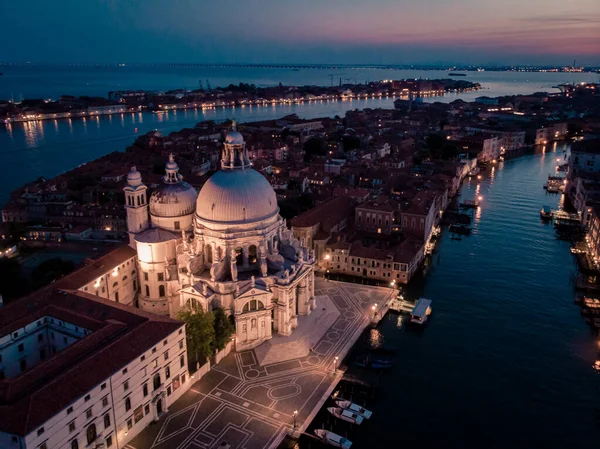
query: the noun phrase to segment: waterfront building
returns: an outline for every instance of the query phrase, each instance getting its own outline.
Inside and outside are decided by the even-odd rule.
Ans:
[[[0,307],[0,448],[68,449],[89,447],[122,448],[151,422],[157,420],[191,385],[187,368],[185,324],[169,318],[151,314],[85,293],[72,290],[45,290]]]
[[[221,169],[205,182],[199,194],[183,180],[177,164],[171,156],[166,166],[163,182],[146,202],[146,189],[137,170],[132,168],[125,187],[130,243],[137,253],[139,283],[140,289],[138,304],[143,310],[174,317],[182,308],[209,310],[222,306],[236,321],[236,346],[238,350],[253,348],[272,337],[273,332],[288,336],[298,324],[298,315],[308,315],[316,306],[314,291],[314,255],[292,235],[280,215],[275,192],[267,180],[252,168],[243,137],[235,128],[226,135],[221,161]]]
[[[567,133],[567,122],[559,122],[555,123],[546,124],[536,130],[535,145],[544,145],[555,140],[563,139]]]

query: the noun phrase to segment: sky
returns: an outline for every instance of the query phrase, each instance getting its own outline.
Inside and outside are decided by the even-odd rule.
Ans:
[[[303,63],[326,64],[528,64],[569,65],[576,59],[578,65],[600,65],[600,0],[224,0],[0,0],[3,42],[0,48],[0,62],[105,63],[263,63],[284,64]]]

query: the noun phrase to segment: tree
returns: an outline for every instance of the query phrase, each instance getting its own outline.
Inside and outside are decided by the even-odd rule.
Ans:
[[[314,155],[327,155],[327,147],[325,142],[322,138],[314,137],[306,140],[303,147],[304,153],[304,158],[305,162],[309,162]]]
[[[215,339],[214,316],[212,312],[194,311],[185,308],[178,313],[177,318],[186,323],[186,337],[188,357],[188,364],[191,372],[196,371],[196,364],[203,365],[212,354],[212,349]]]
[[[444,160],[449,160],[454,158],[459,155],[459,151],[456,145],[450,144],[446,144],[443,148],[441,152],[441,158]]]
[[[70,260],[64,260],[60,258],[52,258],[43,262],[34,269],[32,273],[32,284],[35,290],[49,284],[54,281],[71,272],[74,268],[74,262]]]
[[[26,280],[23,278],[19,262],[13,258],[2,258],[0,261],[0,294],[2,294],[5,301],[18,298],[28,292],[28,286]]]
[[[426,143],[427,148],[433,158],[438,158],[445,143],[446,139],[442,135],[438,134],[431,134],[427,136]]]
[[[348,135],[344,135],[342,139],[343,147],[344,152],[347,152],[360,148],[361,142],[359,138],[355,136]]]
[[[213,313],[214,315],[214,328],[215,334],[213,346],[213,350],[222,350],[226,345],[230,339],[235,330],[233,325],[232,325],[223,308],[216,308]]]

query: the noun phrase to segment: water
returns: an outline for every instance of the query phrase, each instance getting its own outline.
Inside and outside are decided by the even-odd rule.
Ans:
[[[392,108],[393,98],[383,99],[319,102],[296,105],[240,107],[227,109],[174,111],[161,115],[146,113],[128,114],[81,119],[17,123],[6,127],[0,126],[0,166],[7,167],[0,188],[0,205],[7,200],[11,191],[42,176],[53,177],[88,161],[114,151],[122,151],[140,134],[155,129],[166,133],[193,126],[201,120],[222,120],[234,117],[242,122],[276,118],[293,112],[304,118],[342,115],[348,110],[370,107]],[[25,67],[3,66],[0,70],[5,74],[0,77],[0,98],[14,98],[56,97],[66,93],[80,95],[107,95],[107,91],[121,89],[150,89],[197,88],[199,80],[209,80],[212,86],[225,85],[242,81],[264,86],[277,84],[302,85],[308,84],[329,85],[331,81],[330,74],[349,82],[395,78],[434,78],[447,77],[447,71],[387,70],[379,69],[303,69],[299,70],[267,68],[211,68],[133,67],[111,68],[79,67]],[[482,91],[448,95],[435,99],[448,102],[458,98],[469,100],[481,95],[495,96],[549,90],[558,83],[592,81],[596,75],[587,73],[468,72],[467,80],[480,82],[486,89]]]
[[[472,235],[455,242],[446,231],[433,257],[434,265],[421,285],[410,286],[407,293],[410,300],[423,296],[433,300],[433,316],[425,329],[397,328],[397,315],[387,315],[379,329],[387,347],[398,348],[399,365],[381,375],[379,395],[365,405],[374,412],[373,419],[354,430],[321,414],[316,426],[327,423],[354,442],[356,448],[376,447],[445,448],[583,448],[595,446],[599,428],[595,421],[598,404],[598,374],[591,368],[597,353],[595,339],[575,304],[570,275],[575,269],[568,243],[556,239],[552,225],[540,223],[539,210],[545,204],[557,207],[560,198],[545,193],[541,186],[555,166],[557,153],[530,156],[500,164],[482,184],[470,183],[463,186],[461,200],[483,195],[482,207],[474,218]],[[310,447],[305,440],[300,448]]]

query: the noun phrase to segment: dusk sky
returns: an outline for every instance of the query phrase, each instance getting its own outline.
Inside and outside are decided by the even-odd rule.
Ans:
[[[26,0],[0,0],[0,12],[4,38],[0,53],[0,61],[67,62],[178,62],[201,63],[313,63],[394,64],[476,63],[481,64],[571,64],[574,58],[581,65],[600,65],[600,0],[307,0]]]

